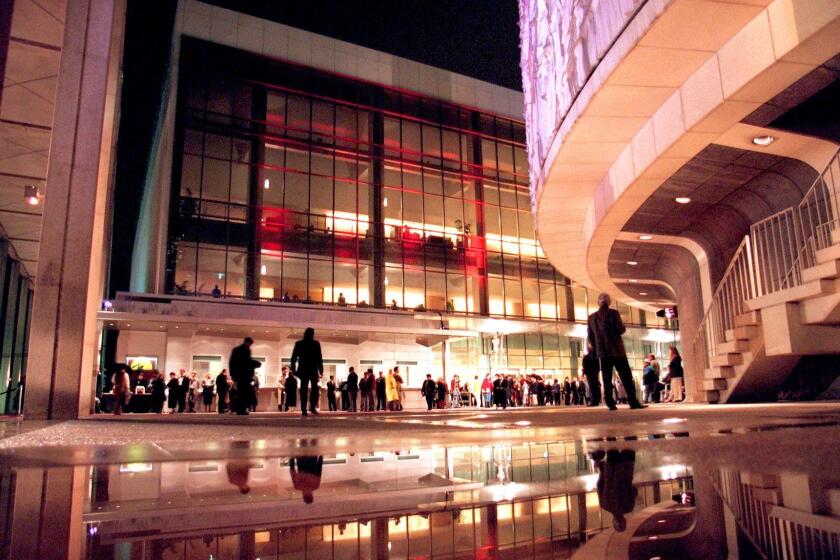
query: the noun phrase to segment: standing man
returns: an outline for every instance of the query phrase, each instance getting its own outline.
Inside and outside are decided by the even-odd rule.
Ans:
[[[323,361],[320,343],[314,339],[314,328],[305,328],[303,339],[296,342],[292,354],[290,366],[292,373],[301,379],[300,392],[302,416],[307,416],[307,404],[312,414],[319,414],[316,409],[319,397],[318,380],[323,373]],[[308,392],[311,385],[311,394]]]
[[[386,381],[381,370],[377,379],[376,380],[376,410],[379,411],[379,410],[386,411]]]
[[[334,376],[330,376],[327,385],[327,395],[329,411],[337,411],[337,404],[335,392],[336,390],[336,385],[335,381]]]
[[[232,378],[236,385],[236,394],[232,404],[232,410],[238,415],[245,415],[249,414],[249,409],[252,402],[255,398],[253,394],[254,388],[252,384],[254,377],[255,370],[262,364],[252,358],[250,349],[253,343],[253,339],[246,337],[241,345],[237,346],[232,352],[229,362],[229,367]]]
[[[431,374],[426,374],[426,378],[421,387],[421,393],[424,397],[427,404],[427,410],[430,411],[433,409],[435,403],[436,389],[436,384],[433,380]]]
[[[221,414],[227,412],[227,401],[229,385],[226,373],[226,370],[223,369],[217,376],[215,380],[217,397],[217,401],[218,413]]]
[[[607,293],[601,293],[598,298],[599,309],[588,317],[588,343],[594,350],[600,362],[604,388],[604,397],[610,410],[616,410],[616,404],[613,395],[612,388],[613,368],[617,371],[620,380],[626,393],[631,409],[646,408],[638,400],[622,337],[626,329],[617,310],[610,309],[611,299]]]
[[[347,380],[347,388],[350,402],[349,403],[349,412],[357,412],[357,400],[359,388],[359,381],[358,376],[352,365],[349,369]]]
[[[599,406],[601,402],[601,384],[599,378],[599,361],[592,347],[587,342],[587,353],[583,356],[582,363],[583,373],[587,380],[590,392],[590,401],[588,406],[593,407]]]
[[[186,401],[189,390],[190,381],[186,374],[184,369],[180,369],[178,378],[179,388],[177,399],[178,405],[178,413],[184,413],[186,408]]]

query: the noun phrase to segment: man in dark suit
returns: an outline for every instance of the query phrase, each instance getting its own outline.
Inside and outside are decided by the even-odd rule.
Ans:
[[[431,374],[427,374],[425,380],[422,385],[421,390],[421,395],[423,395],[426,401],[427,405],[427,410],[430,411],[435,407],[436,385],[432,378]]]
[[[604,398],[610,410],[616,410],[616,404],[611,390],[614,367],[627,394],[631,409],[646,408],[638,400],[622,337],[626,329],[617,310],[610,309],[611,299],[607,293],[601,293],[598,298],[599,309],[588,317],[588,344],[593,348],[600,361],[604,390]]]
[[[234,412],[239,415],[245,415],[249,414],[249,407],[254,398],[253,392],[254,388],[252,384],[255,370],[262,365],[257,361],[252,359],[250,347],[253,343],[253,339],[246,337],[241,345],[237,346],[232,352],[229,362],[229,367],[232,378],[236,385],[236,394],[231,407]]]
[[[359,378],[352,365],[349,369],[347,380],[347,389],[349,397],[349,412],[357,412],[357,400],[359,388]]]
[[[188,396],[190,382],[189,377],[187,377],[184,369],[180,369],[180,375],[178,380],[179,384],[178,403],[178,413],[184,413],[186,406],[187,394]]]
[[[314,328],[306,328],[303,339],[296,342],[292,354],[290,366],[292,373],[301,379],[300,392],[302,416],[307,416],[307,403],[312,414],[318,414],[317,407],[319,395],[318,386],[318,379],[323,373],[323,361],[320,343],[314,339]],[[311,385],[311,395],[308,393]]]
[[[593,407],[599,406],[601,402],[601,384],[599,378],[599,372],[600,364],[593,348],[587,343],[587,353],[583,356],[582,363],[582,368],[589,385],[591,398],[588,406]]]

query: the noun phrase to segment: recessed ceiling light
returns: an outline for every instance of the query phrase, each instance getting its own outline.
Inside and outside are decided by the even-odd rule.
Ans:
[[[649,235],[645,234],[647,235],[640,235],[639,238],[641,240],[649,240],[653,239],[653,235]]]
[[[635,279],[629,279],[629,282],[632,283],[636,283],[639,281]]]
[[[627,261],[627,264],[631,266],[636,266],[638,264],[637,261]]]
[[[769,135],[760,135],[762,136],[757,136],[752,139],[752,144],[759,146],[764,147],[768,146],[773,143],[777,139],[773,136]]]
[[[649,294],[646,292],[640,292],[639,295],[642,296],[646,296]]]
[[[683,204],[687,204],[691,202],[691,199],[688,197],[676,197],[675,200],[678,203]]]

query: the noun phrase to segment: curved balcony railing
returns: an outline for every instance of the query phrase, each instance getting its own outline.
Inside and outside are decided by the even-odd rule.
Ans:
[[[718,285],[691,344],[695,356],[701,359],[704,369],[709,367],[719,344],[726,341],[726,331],[735,328],[735,318],[747,311],[745,304],[749,300],[803,285],[803,270],[817,265],[817,252],[833,244],[832,232],[840,226],[840,150],[834,154],[826,167],[818,176],[799,204],[772,215],[752,225],[749,234],[743,238]]]

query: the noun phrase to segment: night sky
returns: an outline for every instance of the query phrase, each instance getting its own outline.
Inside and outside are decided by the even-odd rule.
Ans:
[[[521,76],[519,66],[518,8],[516,0],[402,0],[338,1],[316,0],[299,1],[283,0],[204,0],[209,3],[392,54],[521,91]]]

